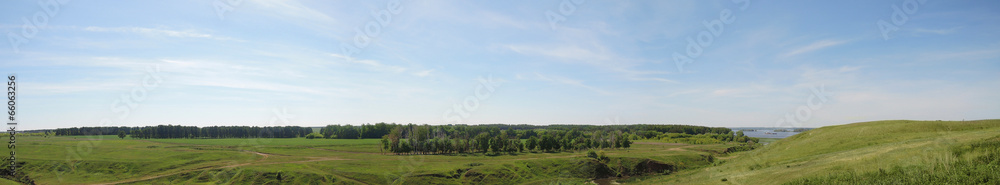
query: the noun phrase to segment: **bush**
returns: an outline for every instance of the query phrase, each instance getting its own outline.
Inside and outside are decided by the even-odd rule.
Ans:
[[[594,159],[598,159],[599,157],[597,153],[593,150],[589,150],[587,153],[587,157],[594,158]]]
[[[602,150],[598,155],[598,158],[597,159],[602,162],[606,162],[605,163],[610,161],[610,158],[606,155],[605,154]]]

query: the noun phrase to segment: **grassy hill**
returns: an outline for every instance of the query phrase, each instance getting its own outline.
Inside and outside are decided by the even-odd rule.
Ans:
[[[920,184],[935,183],[987,184],[1000,183],[1000,120],[956,121],[921,121],[893,120],[885,121],[866,122],[824,127],[805,132],[780,140],[760,149],[740,154],[735,157],[717,162],[714,166],[682,172],[672,175],[644,180],[642,184],[678,183],[683,184],[857,184],[890,183]]]

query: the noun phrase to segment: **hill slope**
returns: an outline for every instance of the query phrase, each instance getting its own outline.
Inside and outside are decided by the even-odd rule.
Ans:
[[[805,132],[778,141],[763,148],[741,154],[737,157],[723,161],[714,166],[653,179],[648,179],[641,183],[657,184],[664,183],[697,184],[844,184],[891,182],[918,183],[930,181],[968,183],[1000,183],[1000,140],[1000,120],[956,121],[920,121],[894,120],[857,123],[824,127]]]

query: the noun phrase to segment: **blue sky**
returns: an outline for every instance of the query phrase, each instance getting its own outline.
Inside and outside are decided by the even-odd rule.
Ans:
[[[18,129],[42,129],[86,126],[209,125],[289,125],[312,126],[385,122],[429,124],[467,123],[554,124],[683,124],[738,127],[771,126],[813,127],[886,119],[949,120],[998,118],[1000,107],[1000,23],[1000,1],[904,1],[900,0],[798,1],[527,1],[499,2],[386,0],[370,1],[120,1],[48,1],[4,1],[0,7],[0,30],[6,38],[0,48],[0,72],[18,74]],[[689,55],[690,39],[703,46],[697,55]],[[675,53],[691,59],[678,67]],[[356,45],[355,40],[368,36],[368,46]],[[346,46],[359,48],[358,53],[343,52]],[[276,116],[289,122],[273,122]]]

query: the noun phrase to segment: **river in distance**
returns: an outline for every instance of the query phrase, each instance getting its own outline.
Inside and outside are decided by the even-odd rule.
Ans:
[[[801,132],[789,132],[794,129],[790,128],[765,128],[743,127],[737,127],[735,128],[731,128],[734,132],[738,131],[743,130],[744,135],[751,137],[764,138],[779,138],[777,139],[789,137]],[[776,129],[785,129],[790,131],[788,132],[775,132]]]

